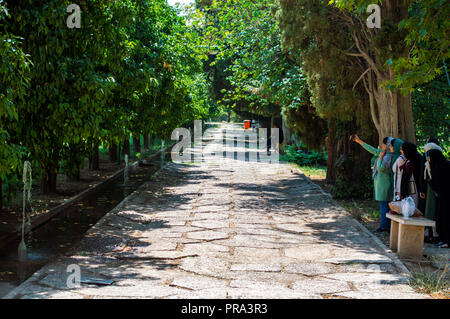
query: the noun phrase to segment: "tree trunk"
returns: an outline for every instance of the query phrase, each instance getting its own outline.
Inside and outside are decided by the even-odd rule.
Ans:
[[[148,151],[149,149],[149,134],[150,133],[146,132],[144,134],[143,144],[144,143],[143,147],[145,148],[143,149]]]
[[[2,181],[0,178],[0,211],[2,211],[3,207],[3,200],[2,185]]]
[[[292,133],[289,127],[287,126],[285,121],[283,117],[282,119],[282,128],[284,139],[283,143],[286,145],[288,145],[292,143],[293,142],[292,137]]]
[[[130,155],[130,144],[129,137],[128,137],[124,140],[123,145],[123,152],[122,152],[125,156],[125,154]]]
[[[134,152],[139,153],[141,152],[140,137],[140,136],[138,133],[137,135],[133,135],[133,148]]]
[[[380,88],[375,91],[375,98],[378,108],[378,117],[379,126],[377,129],[379,136],[379,143],[381,144],[382,139],[385,137],[390,137],[399,138],[405,141],[416,142],[412,111],[411,99],[411,95],[409,94],[405,96],[397,91],[388,91],[383,87]]]
[[[328,129],[327,145],[328,157],[326,183],[333,185],[333,195],[337,198],[365,197],[371,196],[373,186],[370,177],[370,166],[372,155],[357,144],[349,141],[349,137],[355,130],[359,132],[362,131],[367,138],[366,142],[370,144],[377,143],[376,131],[372,128],[364,128],[357,126],[356,121],[344,123],[334,120],[329,122]]]
[[[99,146],[97,145],[96,144],[93,148],[93,154],[90,159],[89,162],[89,168],[92,170],[98,170],[100,169],[99,164]]]
[[[46,169],[42,171],[40,182],[40,188],[42,193],[45,194],[55,193],[56,191],[57,170],[58,169],[53,166],[49,166],[51,167],[46,167]]]
[[[80,179],[80,168],[76,168],[78,169],[76,171],[72,173],[68,176],[70,180],[75,181],[80,181],[81,177]]]
[[[353,32],[352,35],[359,53],[356,55],[352,53],[350,55],[361,57],[361,62],[366,65],[361,71],[361,75],[365,89],[369,95],[371,115],[379,136],[379,143],[381,144],[383,138],[388,137],[398,138],[415,143],[416,139],[412,113],[411,98],[410,94],[404,95],[397,89],[388,91],[383,85],[385,81],[394,80],[398,74],[395,73],[392,67],[385,70],[384,65],[387,59],[377,48],[372,46],[374,38],[377,32],[372,33],[360,32],[359,33]],[[390,22],[396,24],[408,17],[408,3],[402,1],[392,0],[386,0],[381,7],[381,15],[385,21],[392,21]],[[396,54],[392,58],[408,57],[409,53],[408,47],[403,46],[403,51]],[[389,43],[385,43],[385,46],[398,47],[399,41],[395,36],[391,39],[386,39],[386,41],[396,41]]]
[[[295,133],[291,136],[293,136],[293,140],[298,150],[299,149],[301,148],[301,143],[298,139]]]
[[[409,94],[405,96],[400,93],[398,97],[399,109],[398,107],[399,113],[399,122],[400,130],[399,134],[404,140],[415,144],[416,140],[414,122],[413,115],[411,98],[411,94],[407,93]]]
[[[40,188],[41,192],[44,194],[56,193],[57,179],[58,170],[59,166],[59,157],[60,155],[58,147],[49,147],[50,154],[46,158],[42,159],[41,169]]]
[[[110,162],[116,162],[117,160],[117,155],[118,151],[117,149],[117,145],[116,143],[112,143],[109,149],[109,158]]]
[[[326,182],[329,184],[334,184],[336,180],[336,165],[335,167],[336,159],[336,132],[334,120],[329,122],[328,131],[327,144],[328,158],[327,165]]]

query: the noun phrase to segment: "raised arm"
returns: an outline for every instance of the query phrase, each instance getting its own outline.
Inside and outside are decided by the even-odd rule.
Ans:
[[[353,135],[351,138],[353,141],[359,144],[367,151],[374,155],[378,156],[382,151],[383,150],[375,148],[364,142],[357,136],[359,135]]]

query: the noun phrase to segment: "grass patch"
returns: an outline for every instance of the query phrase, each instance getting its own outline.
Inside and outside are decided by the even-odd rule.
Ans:
[[[325,179],[326,177],[326,167],[324,166],[310,166],[298,165],[299,168],[307,177],[312,178]]]
[[[450,287],[448,281],[446,281],[445,276],[448,270],[448,264],[443,271],[436,270],[438,271],[431,272],[421,271],[412,273],[409,281],[411,286],[418,292],[422,293],[426,293],[431,295],[437,298],[442,298],[446,299],[450,298]]]

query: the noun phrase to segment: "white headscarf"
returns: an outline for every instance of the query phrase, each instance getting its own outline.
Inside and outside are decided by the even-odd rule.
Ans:
[[[434,143],[428,143],[424,146],[424,150],[425,152],[426,153],[431,150],[435,149],[440,151],[441,152],[442,152],[442,148],[438,145]],[[427,161],[425,162],[424,179],[427,180],[427,175],[429,176],[429,180],[433,179],[432,178],[431,173],[430,163]]]
[[[442,148],[438,145],[434,143],[427,143],[424,147],[424,149],[425,153],[433,149],[436,149],[442,152]]]

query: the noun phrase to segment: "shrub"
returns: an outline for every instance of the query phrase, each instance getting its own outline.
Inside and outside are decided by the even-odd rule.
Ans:
[[[306,150],[302,148],[298,149],[295,145],[285,145],[287,146],[281,145],[283,152],[284,150],[284,155],[281,156],[281,160],[295,163],[301,166],[319,166],[326,165],[327,161],[327,154],[324,152],[319,152]]]

